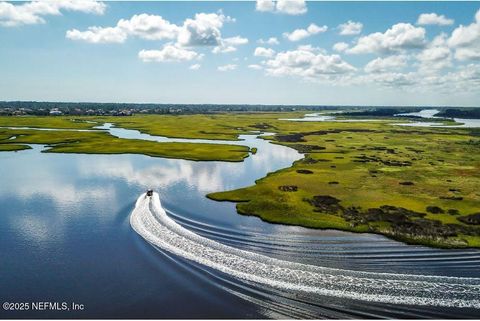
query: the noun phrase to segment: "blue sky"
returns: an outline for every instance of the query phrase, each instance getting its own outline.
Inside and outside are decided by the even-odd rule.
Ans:
[[[0,100],[189,103],[310,104],[349,105],[419,105],[480,106],[480,2],[304,2],[299,0],[226,2],[101,2],[90,0],[61,0],[56,2],[0,2]]]

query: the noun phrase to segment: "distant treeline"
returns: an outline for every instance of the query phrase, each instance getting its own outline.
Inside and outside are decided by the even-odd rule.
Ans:
[[[456,109],[449,108],[441,111],[436,116],[444,117],[449,118],[455,118],[474,119],[480,119],[480,108],[474,108],[466,109],[468,108]]]
[[[303,110],[319,111],[320,110],[336,110],[346,107],[340,106],[317,106],[295,105],[233,105],[211,104],[152,104],[148,103],[144,104],[136,103],[80,103],[58,102],[36,102],[11,101],[7,102],[0,102],[0,108],[4,113],[9,110],[27,110],[28,114],[46,115],[53,109],[57,109],[61,111],[65,114],[88,114],[88,112],[103,113],[107,114],[112,111],[125,110],[137,113],[176,114],[187,114],[210,113],[230,111],[239,112],[243,111],[248,112],[288,111]]]
[[[417,112],[426,108],[410,107],[391,107],[387,108],[378,108],[372,109],[356,110],[349,112],[345,112],[341,115],[350,116],[358,116],[381,117],[388,117],[393,116],[397,114],[404,113]]]
[[[228,112],[264,112],[287,111],[295,111],[300,110],[304,111],[347,110],[343,115],[351,116],[388,117],[399,113],[416,112],[426,108],[433,108],[440,109],[441,113],[437,116],[452,117],[479,118],[480,110],[471,108],[406,107],[398,106],[346,106],[312,105],[253,105],[237,104],[233,105],[227,104],[164,104],[142,103],[120,103],[56,102],[14,101],[0,101],[0,114],[7,115],[20,115],[24,114],[39,115],[50,115],[52,110],[57,110],[66,115],[118,115],[116,114],[128,115],[136,113],[155,114],[190,114]]]

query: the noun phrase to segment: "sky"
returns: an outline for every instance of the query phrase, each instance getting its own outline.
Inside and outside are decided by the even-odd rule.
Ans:
[[[0,2],[0,100],[220,104],[367,105],[480,106],[480,2],[360,2],[283,0],[239,1],[194,1],[103,2],[91,0],[58,0],[25,2]]]

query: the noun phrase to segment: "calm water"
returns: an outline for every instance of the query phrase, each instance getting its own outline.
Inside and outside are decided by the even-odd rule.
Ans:
[[[13,318],[22,317],[213,318],[358,317],[478,317],[480,311],[469,308],[450,308],[434,306],[412,306],[360,301],[338,297],[312,296],[244,281],[154,247],[133,231],[129,223],[129,216],[139,195],[149,186],[158,191],[168,216],[194,233],[232,247],[288,261],[360,271],[480,278],[480,250],[449,251],[402,244],[377,235],[359,234],[328,230],[323,231],[265,223],[258,218],[238,215],[232,203],[211,201],[204,197],[205,193],[248,186],[268,172],[288,166],[301,156],[296,151],[245,135],[242,144],[258,147],[258,152],[241,163],[201,162],[155,158],[138,155],[85,155],[40,153],[42,146],[34,146],[33,150],[0,153],[0,249],[2,256],[0,263],[0,298],[2,302],[63,301],[85,304],[83,312],[48,311],[0,312],[1,317]],[[122,137],[138,138],[139,132],[116,129],[111,133]]]

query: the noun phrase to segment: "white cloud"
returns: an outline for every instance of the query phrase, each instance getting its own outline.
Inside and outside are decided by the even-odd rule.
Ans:
[[[377,58],[369,62],[364,68],[365,72],[370,73],[375,73],[386,72],[392,70],[399,69],[406,66],[407,62],[406,56],[401,55],[396,56],[391,56],[384,58]]]
[[[254,52],[254,56],[261,57],[272,57],[275,53],[276,52],[272,49],[271,48],[257,47]]]
[[[96,14],[103,14],[106,7],[105,3],[92,0],[58,0],[56,1],[36,1],[28,2],[16,5],[6,2],[0,2],[0,26],[10,27],[24,25],[45,23],[43,16],[52,15],[62,15],[61,10],[74,11]]]
[[[419,16],[417,22],[418,25],[438,25],[442,26],[451,25],[454,23],[454,20],[448,18],[443,15],[439,15],[435,13],[424,13]]]
[[[221,53],[225,53],[234,52],[238,49],[237,48],[233,46],[221,45],[219,46],[217,46],[212,49],[212,53],[216,54]]]
[[[480,10],[478,10],[475,16],[475,21],[469,25],[465,26],[461,25],[454,30],[452,34],[448,40],[448,45],[455,49],[455,58],[459,60],[480,60]]]
[[[270,37],[270,38],[266,40],[260,39],[257,41],[259,44],[274,45],[278,45],[279,43],[278,39],[275,37]]]
[[[73,40],[79,40],[91,43],[122,43],[130,36],[136,36],[148,40],[156,40],[173,39],[177,38],[180,29],[181,28],[156,15],[141,14],[132,16],[132,18],[127,20],[123,19],[119,20],[115,27],[89,27],[87,31],[80,31],[76,29],[66,31],[66,37]]]
[[[328,30],[328,27],[324,25],[324,26],[320,27],[313,23],[309,25],[307,29],[297,29],[290,33],[287,32],[283,33],[283,36],[292,42],[299,41],[306,38],[319,33],[322,33]]]
[[[249,42],[247,38],[245,38],[238,36],[234,36],[236,37],[232,37],[223,39],[223,42],[227,44],[228,45],[232,45],[236,46],[241,45],[248,44],[248,42]]]
[[[194,19],[186,19],[179,33],[177,41],[181,46],[217,46],[221,44],[221,32],[220,30],[225,22],[234,21],[231,17],[223,15],[222,13],[197,13]]]
[[[451,57],[452,59],[451,51],[447,44],[447,34],[440,34],[439,36],[435,37],[433,41],[421,52],[416,56],[420,64],[420,70],[425,73],[430,73],[435,72],[440,69],[451,66]]]
[[[303,14],[307,12],[306,2],[303,0],[278,0],[276,6],[276,8],[278,12],[287,14],[292,15],[299,15]]]
[[[249,42],[247,38],[243,38],[239,36],[235,36],[235,37],[226,38],[224,39],[220,39],[220,44],[213,49],[212,52],[216,54],[219,53],[224,53],[233,52],[237,50],[236,46],[247,44]]]
[[[180,28],[174,24],[172,24],[168,21],[157,15],[140,14],[132,16],[132,18],[127,20],[121,19],[117,24],[117,28],[123,31],[129,35],[140,37],[141,39],[154,40],[175,39],[177,36]]]
[[[415,85],[418,83],[415,73],[399,73],[392,72],[388,73],[372,73],[364,77],[358,78],[365,83],[376,83],[382,86],[395,88],[402,87],[407,87]]]
[[[476,64],[471,64],[462,66],[455,72],[447,75],[453,83],[460,83],[464,82],[465,86],[473,90],[478,90],[476,86],[472,86],[473,84],[480,85],[480,65]]]
[[[349,35],[355,35],[360,34],[363,28],[363,24],[359,22],[355,22],[350,20],[345,23],[338,26],[339,31],[340,30],[339,34],[348,36]]]
[[[429,86],[433,88],[438,92],[442,93],[458,95],[459,94],[478,91],[478,86],[480,86],[480,65],[476,64],[467,64],[459,67],[443,75],[436,75],[430,76],[421,75],[419,82],[425,86]]]
[[[264,68],[260,65],[256,64],[251,64],[247,66],[249,67],[247,68],[255,70],[260,70]]]
[[[336,55],[327,55],[312,47],[304,46],[291,51],[280,52],[273,58],[265,62],[267,74],[275,76],[295,76],[307,79],[312,79],[332,76],[350,73],[356,70],[353,66],[342,60],[340,56]]]
[[[118,28],[112,27],[108,27],[104,28],[100,27],[90,27],[85,31],[80,31],[76,29],[68,30],[66,34],[66,38],[73,40],[83,41],[91,43],[123,43],[127,38],[127,33],[122,30]]]
[[[314,34],[322,33],[328,30],[328,27],[324,25],[325,26],[320,27],[313,23],[309,25],[307,29],[308,32],[313,35]]]
[[[347,43],[343,42],[338,42],[333,45],[333,50],[337,51],[338,52],[342,52],[348,49],[349,47],[349,45]]]
[[[256,3],[256,10],[262,12],[271,12],[275,11],[276,4],[275,4],[273,0],[257,0]]]
[[[256,0],[256,10],[262,12],[273,12],[291,15],[300,15],[306,13],[307,9],[305,0],[280,0],[276,1],[270,0]]]
[[[37,4],[40,7],[44,7],[48,2],[48,6],[56,7],[59,9],[63,9],[73,11],[78,11],[86,13],[90,13],[100,15],[104,14],[106,7],[106,5],[102,2],[94,0],[59,0],[55,1],[51,1],[47,2],[43,1],[41,3],[35,1],[30,3],[33,5]]]
[[[480,65],[476,64],[470,64],[461,66],[443,75],[418,73],[417,78],[417,82],[414,88],[435,90],[435,93],[444,94],[454,94],[456,96],[460,94],[464,94],[470,92],[474,92],[478,91],[478,86],[480,86]]]
[[[141,50],[138,55],[141,60],[145,62],[172,62],[189,61],[201,58],[201,55],[193,51],[167,44],[160,50]]]
[[[292,41],[297,41],[301,40],[310,36],[310,35],[307,30],[303,29],[297,29],[290,33],[287,32],[283,33],[283,36],[289,40]]]
[[[346,50],[347,53],[357,54],[368,53],[389,53],[406,49],[422,48],[425,44],[425,29],[421,27],[416,27],[408,23],[399,23],[394,25],[384,33],[376,32],[359,38],[356,44],[351,48]]]
[[[229,71],[231,71],[237,69],[237,65],[235,64],[226,64],[228,65],[219,66],[217,69],[222,72]]]
[[[148,40],[176,40],[176,47],[217,46],[219,52],[226,52],[236,50],[235,45],[247,43],[248,39],[239,36],[223,39],[221,33],[221,29],[225,22],[229,22],[234,21],[234,19],[219,12],[217,13],[197,13],[193,19],[186,19],[182,25],[178,26],[169,22],[162,17],[157,15],[141,14],[132,16],[132,18],[119,20],[115,27],[91,27],[84,31],[80,31],[76,29],[67,31],[66,37],[73,40],[79,40],[94,43],[117,43],[124,42],[129,36],[133,36]]]
[[[68,30],[65,36],[69,39],[83,41],[91,43],[122,43],[126,41],[129,36],[137,37],[148,40],[172,40],[176,41],[175,47],[179,48],[183,47],[186,48],[202,46],[214,46],[212,53],[223,53],[232,52],[237,50],[236,46],[247,44],[249,39],[238,36],[226,38],[222,38],[221,29],[225,22],[233,22],[234,19],[220,12],[216,13],[197,13],[193,19],[186,19],[182,25],[178,26],[169,22],[162,17],[157,15],[141,14],[132,16],[130,19],[120,19],[115,27],[90,27],[85,31],[80,31],[76,29]]]
[[[200,69],[201,65],[199,64],[194,64],[190,66],[189,69],[192,70],[196,70]]]

